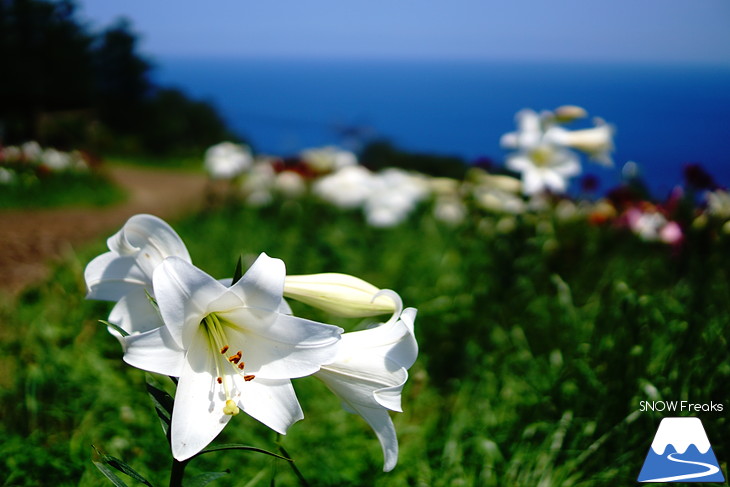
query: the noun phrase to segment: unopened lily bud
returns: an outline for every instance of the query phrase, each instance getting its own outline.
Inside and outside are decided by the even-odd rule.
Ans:
[[[365,281],[350,275],[335,273],[318,274],[291,276],[286,276],[284,288],[284,296],[323,310],[337,316],[348,317],[364,317],[392,313],[395,309],[395,304],[393,300],[385,295],[376,295],[382,290]]]
[[[571,131],[557,126],[549,128],[544,135],[545,139],[555,144],[568,147],[585,152],[590,157],[597,162],[610,167],[614,165],[610,154],[614,149],[613,138],[614,128],[600,119],[595,118],[596,125],[592,128]]]
[[[565,123],[570,122],[574,120],[584,118],[588,115],[586,110],[581,107],[573,105],[563,105],[554,110],[555,117],[558,122]]]

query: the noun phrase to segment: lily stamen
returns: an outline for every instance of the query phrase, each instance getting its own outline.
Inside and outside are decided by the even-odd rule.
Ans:
[[[230,347],[226,344],[227,338],[224,329],[224,325],[225,321],[220,319],[215,313],[211,313],[204,317],[200,324],[205,329],[211,348],[220,352],[216,357],[225,356]],[[227,379],[227,375],[223,373],[220,359],[215,358],[216,380],[217,383],[223,385],[224,392],[226,400],[226,404],[223,409],[223,413],[229,415],[238,415],[239,409],[232,397],[229,387],[229,383]],[[227,363],[232,366],[235,373],[242,377],[247,382],[254,379],[255,375],[243,375],[245,363],[242,359],[243,353],[241,349],[234,354],[225,358]]]

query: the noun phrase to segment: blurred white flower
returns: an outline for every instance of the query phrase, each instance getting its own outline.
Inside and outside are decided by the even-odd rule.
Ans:
[[[373,188],[366,201],[364,209],[367,223],[375,227],[392,227],[404,221],[422,200],[428,196],[430,190],[428,180],[425,176],[394,168],[388,168],[376,174]]]
[[[526,208],[526,204],[521,196],[522,184],[520,180],[507,175],[492,175],[480,169],[474,169],[469,172],[468,178],[472,181],[472,195],[477,206],[490,212],[501,213],[519,214],[524,212]]]
[[[19,162],[22,158],[22,152],[20,148],[16,146],[5,146],[0,151],[0,156],[1,154],[0,160],[11,162]]]
[[[408,377],[407,369],[411,367],[417,358],[418,346],[414,333],[414,323],[417,312],[414,308],[403,309],[400,297],[391,291],[389,295],[393,296],[397,304],[397,308],[392,318],[387,322],[370,329],[343,334],[338,354],[333,362],[323,366],[313,375],[325,383],[329,389],[341,399],[345,410],[361,415],[373,429],[381,444],[384,456],[384,471],[391,471],[398,462],[398,442],[394,426],[387,410],[401,412],[401,394]]]
[[[595,118],[595,127],[586,129],[576,130],[568,130],[559,126],[553,126],[547,129],[544,136],[545,140],[557,145],[572,148],[584,152],[593,160],[606,166],[612,167],[614,163],[610,153],[614,150],[613,138],[614,130],[612,126],[606,123],[601,118]]]
[[[522,183],[520,180],[510,176],[504,175],[492,175],[485,173],[476,181],[482,186],[513,194],[519,194],[522,189]]]
[[[0,183],[5,185],[12,184],[16,179],[16,173],[6,168],[0,167]]]
[[[462,182],[453,178],[441,177],[433,177],[428,180],[428,183],[430,192],[438,196],[456,196],[461,190]]]
[[[571,200],[567,199],[563,199],[557,203],[554,209],[554,213],[557,219],[560,220],[567,221],[582,217],[576,204]]]
[[[443,196],[436,198],[433,211],[435,219],[451,225],[457,225],[463,222],[466,218],[468,211],[464,203],[460,198],[451,196]]]
[[[544,143],[528,150],[524,150],[511,154],[507,157],[506,166],[510,170],[521,173],[523,192],[527,195],[533,195],[547,190],[556,193],[564,193],[567,189],[569,178],[580,174],[581,168],[579,159],[573,152],[548,143]]]
[[[515,116],[518,127],[518,131],[502,135],[501,142],[502,147],[517,150],[507,156],[506,167],[511,170],[520,173],[522,177],[522,189],[524,194],[531,195],[545,191],[551,191],[555,193],[564,193],[567,189],[567,179],[580,173],[581,168],[579,159],[575,154],[546,137],[546,133],[553,125],[553,116],[550,112],[540,115],[529,109],[522,109]]]
[[[273,185],[275,190],[279,193],[288,198],[295,198],[303,196],[306,193],[307,185],[303,177],[299,173],[292,171],[286,170],[277,174]]]
[[[213,179],[232,179],[240,175],[247,170],[253,165],[253,158],[249,149],[243,145],[230,142],[222,142],[208,148],[205,153],[204,160],[204,166],[206,170]]]
[[[316,181],[313,186],[313,190],[314,194],[326,201],[331,203],[340,208],[347,209],[357,208],[364,204],[372,192],[375,181],[375,177],[370,171],[363,167],[358,165],[347,166],[331,174],[325,176]]]
[[[313,148],[304,150],[300,154],[301,159],[315,172],[320,173],[326,173],[339,170],[347,166],[353,166],[358,164],[358,160],[356,155],[350,151],[344,150],[334,146],[326,146],[319,148]]]
[[[270,204],[273,200],[272,190],[276,179],[276,174],[270,159],[260,159],[254,164],[241,184],[241,188],[245,196],[245,199],[248,204],[261,207]]]
[[[336,357],[342,329],[281,313],[285,272],[284,262],[262,253],[243,277],[229,288],[184,260],[176,257],[168,257],[154,271],[153,284],[163,326],[141,334],[126,337],[125,362],[140,369],[179,378],[171,420],[171,443],[173,456],[180,461],[190,458],[210,443],[230,420],[242,410],[270,428],[282,434],[303,416],[290,379],[313,374]]]
[[[585,109],[579,106],[571,105],[564,105],[555,109],[553,112],[555,119],[558,123],[566,123],[571,122],[575,120],[587,117],[588,113]]]
[[[503,135],[500,140],[500,145],[506,149],[527,150],[537,147],[541,143],[544,132],[543,126],[543,122],[539,114],[530,109],[522,109],[514,116],[518,127],[517,131],[508,133]]]
[[[23,157],[26,161],[36,161],[40,159],[43,151],[39,143],[35,141],[28,141],[21,146],[21,150]]]
[[[627,223],[630,229],[643,240],[650,242],[663,242],[669,244],[676,244],[682,240],[683,234],[680,226],[675,221],[670,221],[662,214],[656,211],[643,211],[637,208],[632,208],[627,211],[625,215]]]
[[[490,212],[499,213],[520,214],[525,212],[527,206],[524,200],[519,196],[513,193],[494,188],[479,186],[474,189],[474,198],[476,205]]]
[[[47,148],[42,152],[40,159],[42,164],[54,171],[62,171],[70,168],[73,162],[70,155],[52,148]]]
[[[718,190],[706,192],[705,197],[707,204],[707,212],[711,215],[724,219],[730,219],[730,192],[719,189]]]

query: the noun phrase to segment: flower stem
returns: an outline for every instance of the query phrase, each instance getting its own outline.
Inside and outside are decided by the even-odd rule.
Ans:
[[[171,469],[169,487],[182,487],[182,484],[184,476],[184,471],[187,464],[187,460],[181,462],[173,458],[173,461]]]

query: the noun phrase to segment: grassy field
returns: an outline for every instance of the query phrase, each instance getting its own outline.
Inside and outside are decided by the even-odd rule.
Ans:
[[[730,378],[728,335],[730,288],[729,237],[713,238],[708,229],[690,232],[681,250],[646,242],[609,226],[592,226],[582,220],[558,221],[551,212],[510,219],[482,214],[455,228],[441,224],[424,211],[392,230],[366,227],[359,215],[304,199],[257,209],[234,206],[212,209],[172,223],[187,244],[195,264],[216,277],[229,277],[240,254],[249,263],[260,251],[285,260],[288,273],[345,272],[400,293],[406,306],[419,308],[416,329],[421,351],[404,392],[404,412],[393,415],[401,447],[399,464],[391,473],[383,473],[380,445],[363,419],[345,412],[321,383],[306,378],[294,382],[306,417],[279,439],[311,486],[609,486],[634,484],[659,422],[667,413],[640,412],[640,401],[669,400],[724,404],[726,411],[699,413],[724,473],[730,456],[727,385]],[[83,268],[89,260],[106,249],[103,238],[62,262],[48,282],[26,292],[15,301],[5,300],[0,309],[0,486],[107,485],[91,461],[92,445],[130,464],[154,485],[167,485],[170,452],[145,389],[146,373],[123,364],[118,342],[96,321],[108,317],[109,303],[86,301]],[[241,486],[300,485],[287,462],[251,452],[234,451],[204,455],[190,463],[188,475],[227,469],[231,472],[211,485]],[[215,443],[237,442],[277,451],[275,434],[244,415],[238,415]],[[359,323],[307,310],[308,315],[351,329]]]
[[[49,208],[63,206],[77,206],[90,207],[110,205],[124,200],[126,196],[123,190],[111,182],[102,174],[94,172],[85,172],[75,173],[69,172],[49,175],[42,177],[20,175],[20,183],[0,185],[0,209],[13,208]]]

